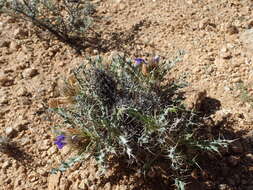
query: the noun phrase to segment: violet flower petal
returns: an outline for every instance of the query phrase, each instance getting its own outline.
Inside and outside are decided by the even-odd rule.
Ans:
[[[144,59],[140,58],[136,58],[135,60],[134,58],[135,64],[134,65],[135,67],[141,65],[143,62],[145,64],[146,63]]]
[[[64,142],[65,138],[65,136],[63,135],[59,135],[58,137],[57,135],[55,142],[54,142],[60,150],[61,149],[64,147],[65,144],[66,146],[66,142]]]

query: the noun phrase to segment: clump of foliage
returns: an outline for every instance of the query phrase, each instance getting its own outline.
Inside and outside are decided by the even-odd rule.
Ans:
[[[28,20],[41,29],[49,32],[59,39],[61,41],[75,48],[80,51],[83,46],[84,41],[87,40],[86,35],[86,31],[91,28],[92,23],[92,19],[91,15],[93,14],[95,10],[93,5],[87,0],[13,0],[9,1],[5,0],[0,0],[0,11],[20,19]]]
[[[96,159],[98,164],[105,168],[109,167],[111,161],[116,157],[126,161],[130,166],[141,168],[144,173],[148,171],[160,159],[167,162],[170,169],[175,180],[175,184],[179,189],[183,189],[185,184],[183,180],[192,164],[198,165],[196,161],[198,156],[204,152],[218,153],[220,145],[226,147],[229,141],[218,139],[217,140],[209,139],[208,135],[201,133],[201,129],[200,118],[190,110],[186,109],[181,102],[176,90],[179,86],[175,83],[166,83],[165,76],[173,63],[172,61],[162,61],[157,58],[147,63],[141,59],[136,59],[134,63],[130,60],[120,56],[114,58],[109,65],[104,64],[101,58],[91,59],[87,65],[81,65],[67,81],[64,90],[65,101],[54,100],[55,104],[51,102],[56,112],[61,115],[65,123],[61,128],[55,143],[60,148],[66,145],[70,145],[78,149],[80,153],[87,154]],[[69,162],[64,163],[59,170],[63,171],[74,162],[80,160],[79,156]],[[69,106],[57,106],[63,102],[68,102]],[[139,68],[141,64],[142,69]]]

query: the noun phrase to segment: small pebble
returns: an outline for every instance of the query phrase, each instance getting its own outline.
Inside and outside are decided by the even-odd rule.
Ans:
[[[5,130],[5,132],[8,138],[9,137],[13,137],[17,135],[17,131],[13,128],[11,127],[7,127]]]
[[[23,73],[22,73],[24,78],[31,78],[37,75],[38,74],[39,74],[37,69],[33,68],[29,68],[25,70],[24,69]]]

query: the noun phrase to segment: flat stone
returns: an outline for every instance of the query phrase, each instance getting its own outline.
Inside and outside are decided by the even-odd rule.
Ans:
[[[17,51],[20,47],[20,46],[17,42],[13,41],[12,41],[9,46],[10,51]]]
[[[17,95],[20,96],[24,96],[28,95],[28,92],[26,88],[21,86],[17,91]]]
[[[221,52],[220,54],[221,58],[225,59],[229,59],[233,57],[232,56],[231,52]]]
[[[37,75],[38,74],[39,74],[38,70],[34,68],[29,68],[25,70],[24,69],[23,73],[22,73],[24,78],[31,78]]]
[[[25,120],[19,120],[17,121],[16,121],[14,125],[14,129],[20,132],[26,130],[27,128],[28,123],[29,125],[29,121]]]
[[[11,127],[7,127],[5,130],[5,132],[8,138],[9,137],[13,137],[17,135],[17,131],[13,128]]]
[[[9,100],[9,97],[8,96],[4,94],[5,95],[0,96],[0,104],[8,104]]]

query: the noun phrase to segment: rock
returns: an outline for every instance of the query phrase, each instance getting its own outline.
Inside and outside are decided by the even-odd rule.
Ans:
[[[13,79],[9,77],[5,74],[4,73],[0,73],[0,86],[6,86],[4,87],[9,86],[10,86],[14,84],[14,79]]]
[[[11,68],[8,68],[4,69],[4,74],[13,73],[15,71]]]
[[[229,49],[226,48],[222,48],[220,52],[220,57],[224,59],[228,59],[232,58],[231,52],[227,50]]]
[[[17,69],[15,70],[23,70],[28,67],[26,63],[24,62],[19,63],[18,66],[17,64],[15,68]]]
[[[193,109],[197,111],[199,111],[203,102],[204,99],[206,98],[207,94],[206,90],[194,90],[189,93],[186,93],[186,98],[184,102],[186,105],[188,109]]]
[[[16,121],[14,125],[14,129],[20,132],[27,129],[27,125],[30,123],[26,120],[19,120],[17,121]]]
[[[239,161],[240,161],[239,157],[233,156],[229,156],[228,161],[231,166],[235,166],[238,165]]]
[[[13,128],[11,127],[7,127],[5,130],[5,132],[8,138],[9,137],[13,137],[17,135],[17,131]]]
[[[9,100],[9,97],[5,94],[3,95],[1,95],[0,98],[0,104],[8,104]]]
[[[50,190],[54,190],[59,189],[59,185],[61,176],[61,172],[57,172],[56,174],[51,174],[48,179],[48,189]]]
[[[210,23],[210,19],[206,18],[202,20],[199,22],[198,28],[201,29],[205,29],[208,24]]]
[[[24,70],[22,74],[24,78],[31,78],[37,75],[38,74],[39,74],[37,69],[33,68],[29,68],[25,70]]]
[[[26,88],[21,86],[18,90],[17,88],[16,94],[19,96],[26,96],[28,93]]]
[[[236,34],[240,33],[239,32],[238,28],[236,26],[232,25],[230,25],[229,27],[228,25],[227,32],[227,33],[231,35]]]
[[[100,54],[99,53],[99,51],[95,49],[94,51],[93,49],[93,54],[96,55]]]
[[[9,50],[12,51],[16,51],[21,47],[17,42],[13,41],[12,41],[9,46]]]
[[[5,183],[10,184],[12,181],[12,179],[8,178],[5,180]]]

